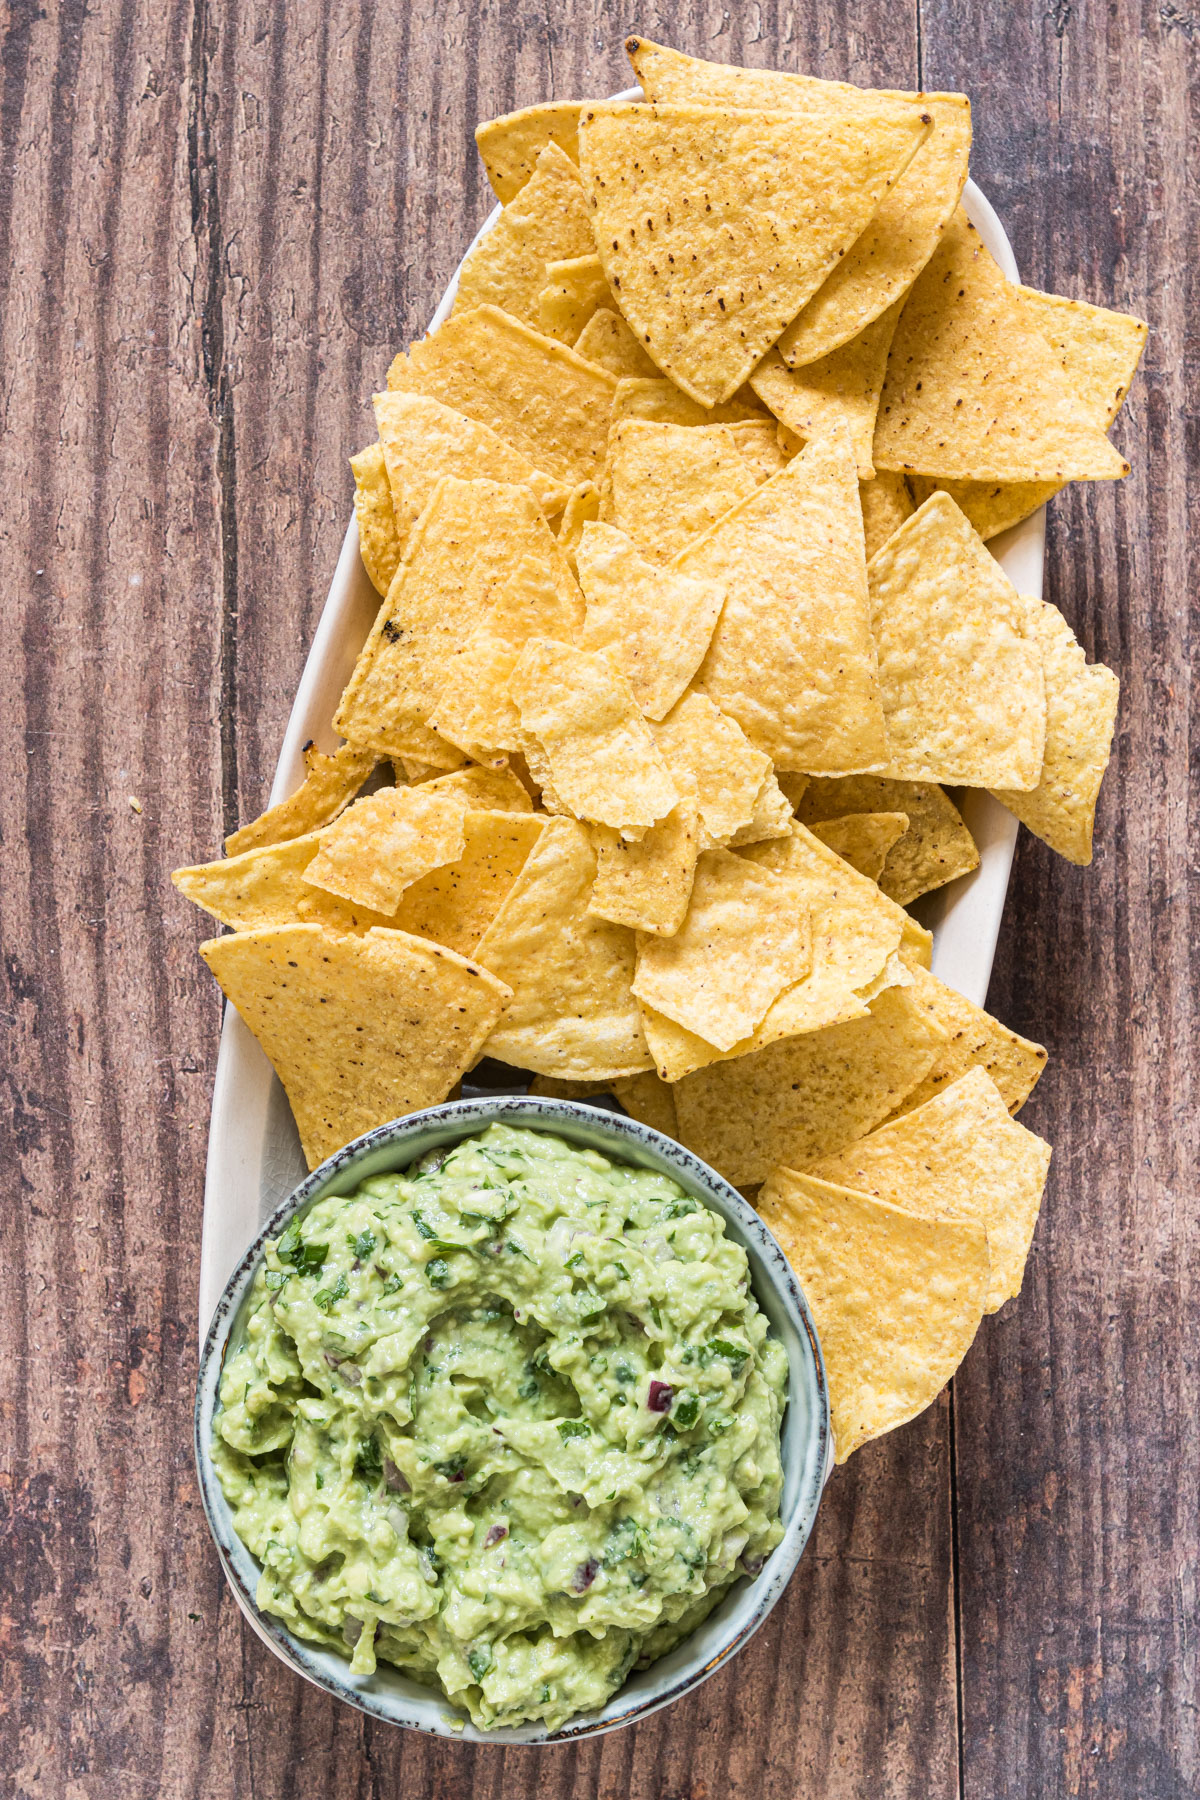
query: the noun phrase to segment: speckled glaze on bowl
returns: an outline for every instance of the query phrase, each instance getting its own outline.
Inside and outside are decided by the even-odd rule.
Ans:
[[[224,1569],[238,1603],[258,1635],[295,1672],[337,1697],[389,1723],[463,1741],[513,1744],[574,1741],[634,1722],[690,1691],[743,1647],[775,1604],[793,1572],[810,1533],[832,1453],[825,1374],[813,1321],[793,1273],[774,1238],[754,1210],[728,1183],[686,1149],[638,1121],[586,1105],[548,1098],[497,1096],[449,1103],[375,1129],[343,1149],[310,1174],[269,1219],[236,1267],[215,1310],[201,1353],[195,1413],[195,1451],[203,1504]],[[292,1217],[326,1196],[350,1194],[368,1176],[407,1168],[428,1151],[457,1142],[497,1122],[547,1131],[628,1164],[666,1174],[724,1219],[729,1237],[747,1250],[755,1298],[788,1353],[788,1404],[782,1427],[784,1537],[754,1579],[742,1578],[698,1629],[650,1668],[632,1675],[601,1711],[580,1715],[553,1734],[541,1726],[485,1732],[454,1710],[443,1695],[381,1662],[374,1676],[353,1676],[347,1659],[297,1638],[254,1603],[260,1566],[238,1538],[209,1451],[226,1346],[239,1323],[267,1239],[278,1237]]]

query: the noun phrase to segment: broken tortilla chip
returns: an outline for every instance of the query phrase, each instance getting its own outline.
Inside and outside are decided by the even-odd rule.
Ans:
[[[589,830],[598,863],[589,909],[595,915],[635,930],[665,936],[675,935],[687,914],[699,848],[700,822],[695,806],[686,799],[636,841],[628,842],[609,826],[591,826]]]
[[[890,347],[904,302],[902,297],[850,341],[818,360],[791,370],[776,348],[769,353],[750,378],[751,386],[779,421],[803,444],[824,434],[832,424],[842,424],[850,434],[860,481],[874,477],[872,450],[876,416]]]
[[[714,580],[688,577],[670,569],[660,569],[640,555],[630,537],[612,525],[585,524],[577,552],[578,575],[588,608],[581,642],[584,649],[606,654],[627,677],[640,710],[650,720],[661,721],[677,702],[702,661],[725,598],[725,586]]]
[[[345,742],[333,753],[321,752],[310,742],[303,751],[306,773],[304,781],[291,795],[227,837],[224,846],[228,856],[309,833],[335,819],[373,771],[377,759],[373,751]]]
[[[385,595],[400,563],[402,549],[382,447],[377,442],[349,459],[355,482],[354,509],[359,532],[360,554],[368,575],[376,589]]]
[[[575,343],[576,353],[619,377],[658,378],[659,371],[623,318],[608,307],[602,306],[596,309],[583,327]]]
[[[875,476],[869,481],[860,481],[860,493],[866,553],[868,561],[915,509],[906,478],[891,471],[876,471]]]
[[[352,804],[336,823],[322,831],[317,853],[304,872],[304,880],[311,885],[384,914],[394,913],[406,888],[433,869],[458,861],[464,852],[466,800],[430,784],[413,787],[384,789]]]
[[[572,572],[578,580],[577,552],[584,526],[599,519],[599,490],[593,482],[588,481],[579,484],[573,489],[563,509],[557,535],[558,546]]]
[[[600,261],[594,254],[588,253],[565,259],[546,261],[545,282],[539,294],[536,323],[543,334],[575,347],[580,355],[578,341],[585,327],[599,309],[611,310],[612,297]]]
[[[594,254],[590,217],[577,166],[554,142],[548,142],[539,154],[533,173],[514,198],[504,205],[496,223],[475,242],[460,268],[452,313],[457,314],[487,303],[532,326],[538,327],[542,292],[547,282],[547,265]]]
[[[475,132],[476,144],[493,190],[504,205],[512,200],[532,176],[539,157],[548,143],[555,143],[574,163],[578,162],[578,121],[582,102],[565,101],[536,104],[479,124]]]
[[[651,1070],[613,1083],[613,1092],[631,1117],[673,1139],[678,1139],[678,1130],[673,1097],[674,1090]]]
[[[861,874],[878,884],[890,851],[908,829],[908,817],[903,812],[852,814],[811,825],[812,833]]]
[[[545,819],[530,812],[471,810],[464,817],[464,849],[458,861],[433,870],[405,890],[391,924],[400,930],[441,943],[463,955],[470,956],[500,910],[543,830]]]
[[[997,1086],[1010,1113],[1016,1113],[1027,1100],[1045,1067],[1048,1052],[1041,1046],[1023,1038],[926,971],[909,965],[912,997],[939,1023],[948,1038],[930,1071],[897,1108],[899,1115],[916,1107],[941,1092],[973,1066],[982,1067]]]
[[[784,776],[781,784],[796,808],[797,817],[809,827],[853,813],[904,813],[908,819],[908,829],[889,854],[878,882],[883,892],[902,907],[911,904],[916,898],[979,866],[978,850],[955,805],[939,785],[875,777],[811,778],[799,792],[792,789],[793,777]]]
[[[770,758],[752,746],[736,722],[722,713],[706,695],[689,691],[655,729],[655,738],[678,786],[694,794],[701,819],[701,849],[728,848],[736,835],[753,824],[760,797],[773,780]]]
[[[365,930],[376,924],[393,924],[389,909],[382,912],[367,905],[353,903],[310,886],[304,877],[319,850],[324,832],[316,831],[278,843],[265,845],[207,864],[178,869],[171,874],[174,885],[190,900],[232,930],[246,931],[298,922],[311,923],[350,933]]]

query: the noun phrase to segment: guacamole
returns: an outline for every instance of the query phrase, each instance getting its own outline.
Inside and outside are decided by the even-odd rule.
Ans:
[[[605,1702],[633,1668],[654,1661],[698,1623],[740,1573],[755,1573],[780,1538],[780,1429],[786,1394],[787,1358],[750,1293],[745,1252],[725,1237],[722,1220],[664,1176],[632,1168],[543,1132],[494,1125],[448,1151],[432,1152],[406,1173],[369,1178],[351,1196],[321,1200],[270,1245],[254,1281],[244,1328],[230,1344],[222,1376],[212,1455],[240,1538],[262,1565],[257,1602],[296,1634],[349,1655],[354,1673],[370,1673],[380,1657],[442,1690],[483,1728],[543,1721],[550,1729]]]

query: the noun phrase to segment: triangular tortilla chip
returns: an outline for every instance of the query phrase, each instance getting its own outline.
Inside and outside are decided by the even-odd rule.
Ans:
[[[597,249],[622,312],[663,370],[687,393],[705,405],[728,400],[853,243],[928,133],[928,116],[917,102],[863,98],[835,124],[786,113],[747,113],[730,109],[613,102],[585,109],[579,122],[580,169],[592,206]]]
[[[745,387],[732,399],[722,404],[708,407],[687,396],[669,378],[659,375],[654,377],[625,376],[620,379],[613,400],[611,420],[614,426],[624,419],[639,419],[652,423],[699,426],[761,420],[768,416],[752,391]]]
[[[872,1001],[868,1017],[776,1042],[752,1054],[717,1063],[683,1077],[673,1088],[680,1140],[737,1186],[762,1182],[775,1164],[808,1166],[815,1158],[864,1135],[881,1122],[928,1071],[944,1035],[912,999],[906,987],[892,987]]]
[[[795,804],[797,817],[809,827],[850,814],[890,813],[907,815],[908,828],[889,853],[878,885],[897,905],[908,906],[918,897],[979,866],[978,850],[954,803],[937,784],[894,780],[873,776],[810,779],[801,792],[793,793],[790,777],[784,777],[781,784]]]
[[[563,101],[536,104],[482,123],[476,127],[475,140],[491,185],[501,202],[508,204],[532,176],[539,156],[547,144],[553,142],[574,162],[578,162],[578,119],[583,102]]]
[[[363,936],[343,936],[316,925],[299,924],[212,939],[199,948],[218,982],[268,1056],[287,1091],[310,1169],[370,1128],[443,1101],[474,1061],[511,991],[482,968],[441,947],[397,931],[375,928]]]
[[[598,479],[602,468],[616,379],[566,346],[540,334],[491,305],[453,316],[434,333],[394,359],[387,376],[390,390],[423,393],[486,425],[525,456],[533,466],[570,487],[586,479]]]
[[[1034,602],[1019,596],[971,526],[947,495],[935,492],[873,558],[868,570],[872,617],[888,743],[886,775],[894,779],[1033,789],[1039,780],[1045,739],[1045,696]]]
[[[640,709],[649,720],[661,721],[679,699],[704,657],[726,594],[722,583],[658,568],[640,556],[629,537],[612,525],[585,525],[576,558],[580,582],[588,607],[581,643],[585,649],[606,654],[626,675]]]
[[[637,970],[633,988],[639,1002],[726,1052],[753,1032],[778,994],[807,977],[812,965],[812,935],[807,911],[790,906],[787,884],[729,851],[716,850],[704,852],[697,864],[687,916],[681,928],[670,938],[639,936]]]
[[[706,695],[689,691],[655,729],[655,738],[677,784],[685,791],[694,793],[702,824],[701,849],[727,848],[739,832],[752,826],[762,792],[773,780],[770,759],[751,745],[735,721],[723,714]]]
[[[1057,356],[1022,303],[1019,289],[1006,280],[961,207],[910,294],[893,340],[875,433],[874,461],[877,468],[980,481],[1048,481],[1114,479],[1127,475],[1129,466],[1090,419],[1087,407],[1069,385]]]
[[[546,756],[555,796],[574,816],[636,835],[667,815],[681,798],[624,676],[608,659],[551,639],[534,638],[524,646],[508,683],[525,731],[532,734]]]
[[[651,1066],[631,988],[635,964],[635,938],[629,929],[598,919],[587,911],[597,866],[585,828],[568,819],[544,820],[541,839],[478,947],[475,957],[515,990],[502,1024],[487,1045],[487,1053],[516,1066],[559,1077],[603,1081],[641,1071]]]
[[[841,1464],[864,1442],[906,1422],[928,1407],[953,1375],[978,1330],[990,1278],[986,1230],[975,1221],[918,1218],[900,1208],[784,1168],[774,1170],[759,1194],[757,1206],[795,1271],[814,1318],[827,1374],[836,1459]]]
[[[1051,1157],[1051,1146],[1010,1118],[996,1085],[981,1068],[973,1068],[934,1098],[833,1155],[805,1163],[809,1175],[870,1195],[928,1219],[976,1219],[987,1231],[991,1271],[984,1311],[992,1312],[1019,1293]]]
[[[638,1075],[621,1079],[613,1083],[613,1092],[631,1117],[672,1138],[678,1139],[678,1130],[673,1097],[674,1089],[650,1071]]]
[[[489,611],[497,587],[528,555],[546,567],[566,609],[582,601],[544,519],[526,487],[442,477],[412,532],[404,566],[379,614],[339,706],[337,728],[346,737],[388,756],[414,756],[446,768],[461,762],[462,754],[428,726],[456,651]]]
[[[614,424],[610,436],[605,480],[611,496],[611,518],[652,562],[665,563],[707,531],[735,505],[752,495],[761,483],[743,455],[729,425],[693,426],[626,420]]]
[[[540,814],[469,810],[464,820],[465,844],[459,861],[434,870],[406,889],[391,924],[414,935],[431,939],[469,957],[501,908],[544,828],[545,820]]]
[[[307,772],[304,781],[289,797],[225,838],[226,855],[234,856],[254,848],[291,839],[317,829],[335,819],[373,771],[377,759],[374,752],[352,744],[342,744],[332,755],[319,751],[310,743],[303,752]]]
[[[597,859],[597,872],[588,909],[595,915],[638,931],[665,936],[675,935],[687,914],[700,842],[700,816],[690,800],[683,800],[659,823],[649,828],[637,842],[628,842],[610,827],[590,826],[589,831]]]
[[[513,770],[471,766],[450,774],[438,774],[426,784],[445,797],[463,801],[468,810],[491,811],[532,812],[532,803],[529,793]]]
[[[751,386],[779,421],[803,443],[825,434],[831,425],[842,424],[850,434],[860,480],[873,477],[872,447],[875,424],[890,346],[904,302],[903,297],[873,321],[857,336],[819,360],[791,370],[774,348],[751,376]]]
[[[727,600],[696,682],[780,768],[843,774],[880,764],[887,751],[868,607],[857,477],[849,437],[843,431],[810,443],[787,467],[678,555],[673,566],[687,574],[725,582]]]
[[[612,296],[600,260],[593,252],[567,259],[547,260],[535,322],[542,334],[578,348],[580,335],[597,311],[612,309]]]
[[[1036,1084],[1046,1064],[1047,1052],[1042,1046],[1025,1039],[923,969],[909,966],[912,996],[947,1033],[947,1044],[939,1052],[933,1067],[896,1110],[900,1115],[936,1096],[973,1066],[982,1067],[995,1083],[1010,1113],[1019,1111]]]
[[[1095,806],[1109,759],[1120,691],[1118,677],[1103,664],[1090,665],[1066,621],[1053,605],[1045,602],[1034,616],[1042,651],[1047,711],[1045,754],[1038,786],[1027,793],[994,788],[995,796],[1035,834],[1066,859],[1081,866],[1091,862]]]
[[[905,813],[881,812],[852,814],[812,825],[813,834],[858,872],[878,884],[890,851],[908,829],[908,817]]]
[[[591,316],[583,327],[574,345],[576,353],[619,377],[658,378],[659,371],[623,318],[608,307],[600,306]]]
[[[361,558],[372,583],[381,594],[386,594],[400,561],[402,548],[382,446],[376,442],[349,459],[355,482],[355,515],[358,526]]]
[[[318,924],[349,933],[395,922],[389,914],[314,888],[305,881],[305,874],[319,850],[324,832],[314,831],[279,843],[264,845],[208,864],[177,869],[172,875],[173,884],[190,900],[233,930],[246,931],[298,922]]]
[[[404,548],[412,528],[443,474],[466,479],[485,479],[527,486],[539,506],[549,515],[564,507],[568,491],[562,482],[531,466],[527,458],[502,440],[488,427],[423,394],[391,391],[374,395],[374,411],[390,482],[398,535]]]
[[[842,117],[845,109],[887,101],[916,103],[931,116],[931,130],[902,174],[892,184],[869,223],[785,333],[780,344],[791,364],[815,361],[852,338],[907,291],[930,257],[957,203],[966,177],[971,138],[970,104],[965,95],[867,90],[803,75],[725,66],[695,59],[644,40],[632,39],[626,44],[648,100],[796,111],[817,122]]]
[[[576,164],[554,142],[548,142],[539,154],[533,174],[517,195],[503,207],[499,220],[471,248],[459,272],[453,310],[456,315],[483,304],[497,305],[513,317],[537,328],[548,263],[592,255],[594,249],[589,212]]]
[[[894,472],[877,470],[873,479],[859,482],[866,553],[868,561],[915,509],[906,478]]]
[[[384,789],[351,805],[338,821],[321,832],[317,853],[305,871],[304,880],[313,886],[384,914],[394,914],[404,890],[431,870],[460,860],[465,846],[464,820],[467,809],[466,799],[430,784],[414,787]]]

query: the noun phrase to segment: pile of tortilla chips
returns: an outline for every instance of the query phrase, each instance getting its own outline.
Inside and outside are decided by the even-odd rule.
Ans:
[[[1128,467],[1108,438],[1146,337],[1140,321],[1007,281],[961,207],[972,127],[965,96],[861,89],[797,75],[717,66],[635,38],[627,45],[646,99],[537,105],[479,127],[478,142],[502,211],[465,260],[449,320],[396,357],[375,403],[378,440],[353,459],[362,559],[383,600],[332,722],[342,747],[313,751],[299,792],[229,838],[224,860],[176,872],[179,888],[228,928],[201,952],[284,1081],[310,1165],[372,1126],[445,1099],[484,1055],[533,1073],[536,1092],[616,1095],[629,1113],[679,1138],[756,1200],[797,1269],[825,1347],[838,1457],[928,1405],[959,1363],[982,1316],[1019,1291],[1050,1150],[1014,1120],[1046,1057],[930,974],[931,935],[904,909],[976,867],[978,854],[950,789],[987,788],[1063,857],[1085,864],[1115,721],[1117,678],[1088,660],[1061,614],[1013,588],[985,541],[1034,511],[1066,481],[1120,478]]]

